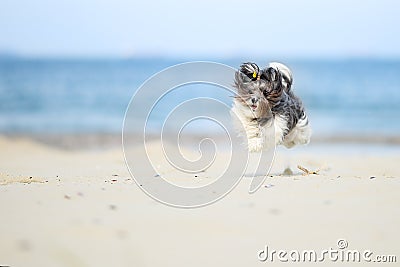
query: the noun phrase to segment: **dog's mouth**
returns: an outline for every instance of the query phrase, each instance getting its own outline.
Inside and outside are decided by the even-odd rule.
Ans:
[[[250,106],[252,110],[253,108],[253,110],[257,109],[257,105],[254,105],[254,104]]]

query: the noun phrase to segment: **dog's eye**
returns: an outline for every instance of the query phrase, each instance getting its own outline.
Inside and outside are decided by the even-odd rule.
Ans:
[[[248,94],[251,94],[253,92],[250,90],[249,89]]]

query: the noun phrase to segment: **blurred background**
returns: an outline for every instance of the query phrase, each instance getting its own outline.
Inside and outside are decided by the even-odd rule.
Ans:
[[[372,1],[319,1],[315,0],[299,1],[189,1],[116,1],[86,0],[57,1],[1,0],[0,5],[0,133],[11,135],[24,134],[97,133],[120,134],[124,115],[130,99],[139,86],[152,75],[171,65],[193,60],[214,61],[237,67],[244,61],[253,61],[264,67],[270,61],[284,62],[292,69],[294,77],[294,90],[303,100],[309,113],[316,140],[399,142],[400,116],[400,3],[394,0]],[[175,96],[177,101],[190,97],[183,91]],[[159,112],[168,112],[161,107]]]

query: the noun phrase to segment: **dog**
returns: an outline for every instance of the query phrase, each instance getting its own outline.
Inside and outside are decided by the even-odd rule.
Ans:
[[[239,120],[239,124],[240,133],[247,138],[248,151],[253,152],[257,152],[271,149],[278,145],[283,145],[288,148],[302,144],[309,144],[311,136],[311,130],[308,118],[301,100],[293,94],[292,87],[293,80],[291,70],[283,64],[274,62],[269,64],[265,69],[261,69],[254,63],[247,62],[242,64],[239,70],[235,72],[234,86],[237,90],[238,95],[234,97],[233,106],[231,111]]]

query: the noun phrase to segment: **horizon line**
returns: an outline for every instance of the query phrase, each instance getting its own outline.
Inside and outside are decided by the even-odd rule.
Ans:
[[[0,60],[129,60],[154,60],[177,61],[185,60],[186,61],[205,61],[226,60],[253,59],[258,59],[263,58],[276,60],[305,61],[363,61],[367,60],[378,61],[400,61],[400,55],[387,56],[379,55],[302,55],[284,55],[286,56],[269,54],[261,55],[247,55],[243,54],[218,56],[210,54],[200,54],[192,56],[184,55],[177,55],[145,54],[141,55],[137,54],[133,55],[125,55],[99,54],[94,55],[84,54],[37,54],[7,53],[0,52]]]

